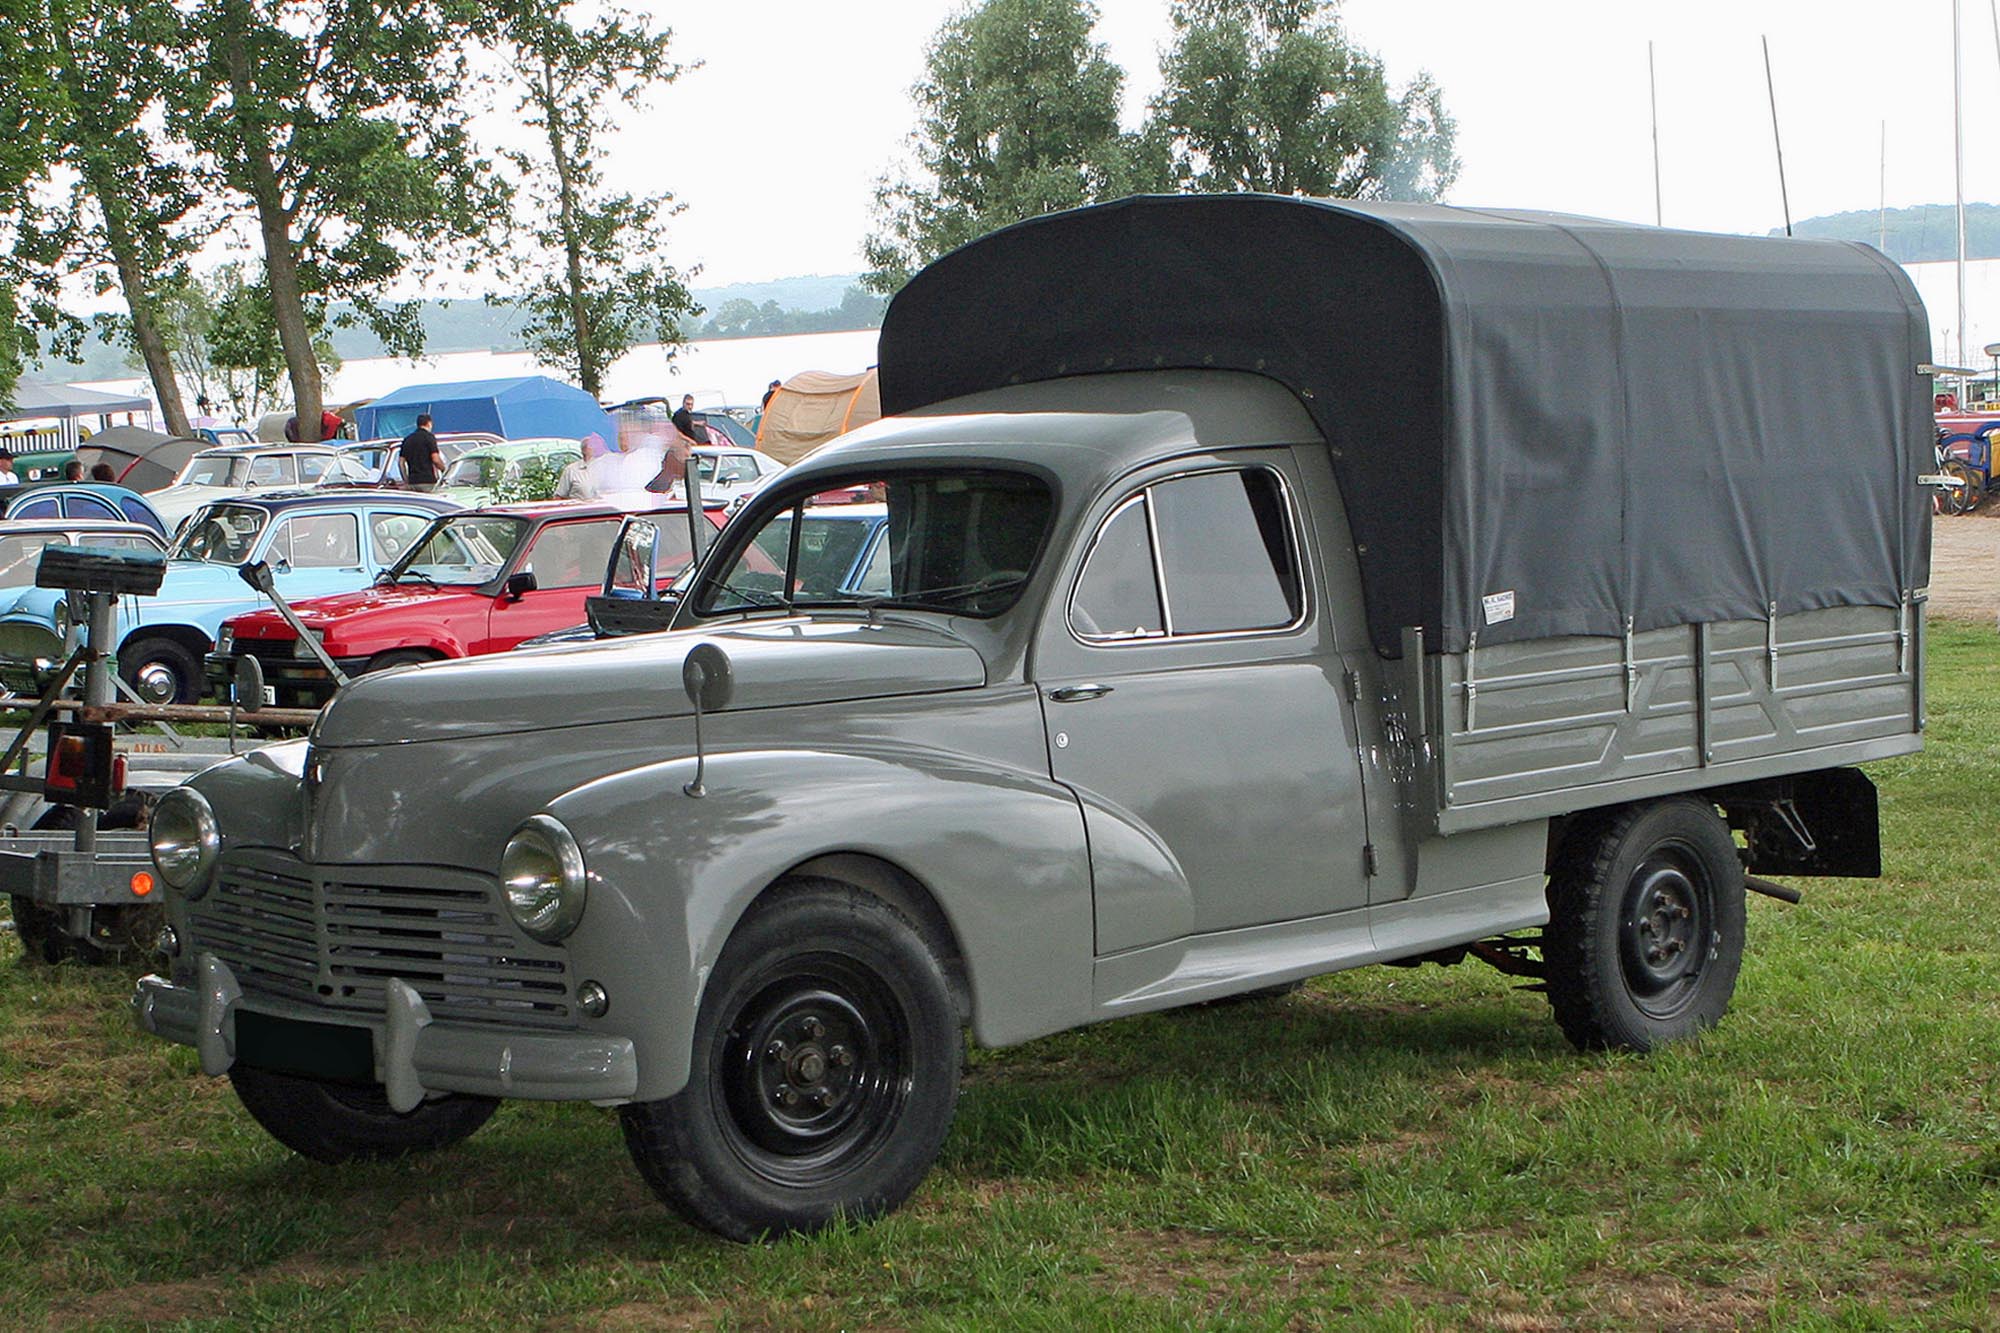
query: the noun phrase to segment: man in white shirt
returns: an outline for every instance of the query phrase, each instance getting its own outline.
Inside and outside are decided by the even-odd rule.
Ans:
[[[12,453],[4,448],[0,448],[0,486],[12,486],[20,484],[20,479],[14,470],[14,457]]]

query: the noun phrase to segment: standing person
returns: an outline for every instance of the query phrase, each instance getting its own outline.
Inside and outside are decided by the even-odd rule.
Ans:
[[[768,409],[769,402],[781,386],[781,381],[774,379],[769,385],[763,395],[760,405],[760,411]]]
[[[682,399],[680,408],[672,414],[672,422],[676,429],[690,440],[699,443],[693,418],[694,399],[691,394],[685,394]]]
[[[85,471],[83,463],[79,460],[73,458],[63,466],[63,482],[79,482],[84,480]]]
[[[444,469],[444,462],[435,436],[431,429],[433,417],[425,412],[417,417],[415,429],[402,439],[399,448],[406,483],[412,488],[429,490],[435,486]]]
[[[11,451],[0,447],[0,486],[12,486],[20,484],[20,479],[14,470],[14,456]]]
[[[112,466],[108,463],[100,461],[92,466],[90,470],[90,480],[96,482],[115,483],[118,477]]]

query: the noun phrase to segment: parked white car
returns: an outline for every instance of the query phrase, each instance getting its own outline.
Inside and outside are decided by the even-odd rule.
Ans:
[[[278,446],[223,446],[194,453],[170,486],[145,494],[171,533],[176,530],[197,510],[211,502],[260,492],[337,482],[369,483],[374,479],[364,466],[334,445],[286,445]]]

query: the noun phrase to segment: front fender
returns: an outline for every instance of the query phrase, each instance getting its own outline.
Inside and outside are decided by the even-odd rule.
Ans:
[[[549,810],[579,838],[590,879],[590,904],[570,944],[576,977],[598,980],[611,995],[613,1026],[638,1048],[641,1100],[672,1095],[687,1079],[695,1013],[704,987],[734,926],[756,897],[795,866],[821,856],[843,852],[875,857],[901,868],[928,889],[955,934],[966,966],[974,1035],[985,1045],[1009,1044],[1088,1020],[1093,946],[1089,867],[1081,811],[1068,791],[1031,773],[975,766],[930,752],[861,754],[766,749],[710,756],[701,799],[684,794],[696,766],[690,758],[652,764],[586,783],[550,803]]]

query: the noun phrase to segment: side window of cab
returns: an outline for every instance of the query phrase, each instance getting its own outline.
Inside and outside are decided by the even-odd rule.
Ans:
[[[1292,504],[1283,478],[1270,467],[1207,470],[1151,483],[1123,501],[1099,527],[1072,592],[1068,613],[1069,628],[1083,642],[1105,645],[1227,635],[1285,632],[1304,622],[1305,594]]]

